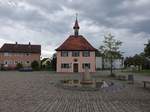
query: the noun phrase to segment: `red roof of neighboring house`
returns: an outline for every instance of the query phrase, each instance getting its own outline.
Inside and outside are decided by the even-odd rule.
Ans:
[[[0,52],[6,52],[21,53],[40,53],[41,55],[41,45],[37,45],[25,44],[16,44],[18,43],[14,44],[6,44],[8,43],[5,44],[1,47]]]
[[[78,37],[74,36],[76,35],[73,35],[69,36],[69,37],[61,46],[56,49],[56,51],[63,51],[61,50],[66,51],[71,51],[75,50],[80,51],[87,51],[85,50],[92,51],[96,51],[96,49],[85,39],[82,35],[78,35]]]

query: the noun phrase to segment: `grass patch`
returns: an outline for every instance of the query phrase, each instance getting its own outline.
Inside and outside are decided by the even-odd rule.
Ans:
[[[125,73],[136,73],[141,74],[139,73],[144,74],[145,74],[150,76],[150,68],[149,70],[145,70],[137,71],[137,70],[135,71],[131,71],[125,70],[121,72]]]

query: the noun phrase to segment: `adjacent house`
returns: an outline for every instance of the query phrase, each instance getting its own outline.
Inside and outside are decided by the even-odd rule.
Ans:
[[[11,44],[5,43],[0,49],[0,63],[1,67],[4,67],[10,69],[15,69],[17,64],[20,63],[25,67],[30,67],[32,62],[34,61],[38,61],[40,64],[41,49],[41,45],[31,45],[31,43],[27,44],[19,44],[16,42],[15,44]]]
[[[86,38],[81,35],[79,35],[79,27],[78,20],[76,19],[74,27],[73,26],[74,31],[74,35],[70,35],[67,39],[67,41],[66,39],[62,45],[61,45],[56,49],[57,53],[57,72],[84,72],[84,70],[86,67],[88,68],[90,72],[95,72],[96,65],[95,54],[96,49],[86,40]]]

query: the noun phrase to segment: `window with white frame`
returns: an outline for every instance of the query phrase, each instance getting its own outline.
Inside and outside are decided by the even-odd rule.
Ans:
[[[75,57],[79,57],[80,56],[80,52],[78,51],[72,51],[72,56]]]
[[[90,51],[83,51],[82,54],[83,57],[90,57]]]
[[[7,65],[8,63],[9,62],[5,60],[4,63],[5,64]]]
[[[71,64],[67,63],[62,63],[61,66],[61,68],[71,68]]]
[[[9,56],[9,53],[4,53],[4,56]]]
[[[68,57],[68,51],[61,51],[61,56],[64,57]]]
[[[90,69],[90,63],[83,63],[82,66],[83,69],[87,68]]]

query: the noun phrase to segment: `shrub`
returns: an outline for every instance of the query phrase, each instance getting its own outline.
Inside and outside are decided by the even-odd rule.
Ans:
[[[35,70],[39,70],[39,63],[37,61],[33,61],[31,64],[32,69]]]
[[[21,63],[17,63],[16,68],[16,69],[20,69],[24,67],[23,66]]]

